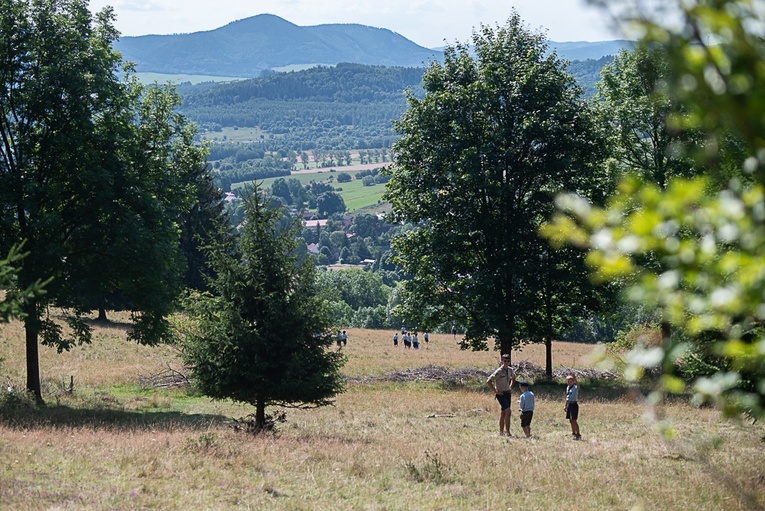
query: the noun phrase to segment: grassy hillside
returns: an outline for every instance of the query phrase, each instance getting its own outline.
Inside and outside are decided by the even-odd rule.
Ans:
[[[764,508],[762,441],[765,425],[723,420],[714,409],[696,409],[681,399],[652,410],[619,385],[584,380],[580,421],[584,441],[571,441],[562,411],[563,383],[533,385],[538,400],[530,440],[517,436],[502,438],[496,435],[498,407],[480,375],[496,366],[496,352],[461,353],[450,335],[432,335],[429,348],[416,351],[393,349],[388,331],[349,330],[347,391],[330,407],[314,410],[286,410],[287,420],[277,436],[254,437],[233,430],[231,421],[252,411],[227,402],[213,402],[182,389],[160,389],[140,385],[148,375],[181,368],[171,347],[142,348],[126,341],[124,328],[119,325],[97,328],[95,343],[60,355],[43,348],[41,365],[48,406],[34,412],[5,395],[0,415],[0,509],[157,509],[384,510],[569,509],[575,497],[577,509],[732,510]],[[17,386],[23,379],[23,334],[17,323],[0,330],[3,379]],[[554,365],[586,368],[588,346],[554,343]],[[675,441],[663,440],[650,417],[655,413],[674,422],[678,435]],[[478,376],[434,377],[430,364],[458,370],[471,367]],[[530,345],[513,358],[541,364],[543,349]],[[73,393],[66,390],[71,376],[75,376]]]

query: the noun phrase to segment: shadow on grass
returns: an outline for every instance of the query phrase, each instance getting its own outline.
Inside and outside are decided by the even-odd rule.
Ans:
[[[15,429],[68,428],[84,428],[96,430],[119,431],[134,431],[138,430],[165,431],[185,430],[200,431],[206,430],[213,425],[227,423],[231,420],[223,415],[203,414],[188,414],[177,411],[134,411],[104,408],[79,408],[63,405],[13,405],[6,403],[0,409],[0,423],[5,427]]]

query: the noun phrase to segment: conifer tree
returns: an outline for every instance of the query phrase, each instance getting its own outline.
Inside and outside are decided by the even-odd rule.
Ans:
[[[209,283],[210,293],[192,293],[188,301],[191,323],[182,340],[184,361],[192,367],[193,376],[203,393],[215,399],[231,399],[255,406],[255,427],[262,430],[268,423],[266,407],[276,405],[291,407],[311,407],[327,405],[344,388],[339,371],[345,356],[329,349],[333,342],[326,308],[317,291],[314,260],[298,255],[299,222],[288,219],[279,201],[271,201],[257,189],[244,199],[245,218],[238,236],[228,246],[220,245],[208,248],[209,261],[215,276]]]

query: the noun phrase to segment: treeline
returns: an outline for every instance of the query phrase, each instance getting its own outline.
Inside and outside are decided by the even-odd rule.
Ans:
[[[387,67],[345,63],[341,63],[335,66],[320,66],[301,71],[279,73],[266,77],[229,83],[211,87],[205,85],[198,87],[188,87],[181,91],[185,95],[184,108],[245,103],[254,99],[284,101],[303,101],[308,100],[326,102],[357,103],[368,102],[388,102],[400,100],[404,89],[410,89],[417,93],[421,92],[422,68]]]
[[[363,131],[369,126],[389,126],[392,119],[397,118],[406,107],[403,92],[400,97],[384,103],[341,103],[328,101],[304,100],[296,100],[284,101],[253,98],[243,102],[187,107],[184,99],[184,113],[205,128],[212,130],[223,127],[258,127],[275,135],[288,134],[299,128],[310,135],[312,131],[316,134],[342,126],[352,126]]]

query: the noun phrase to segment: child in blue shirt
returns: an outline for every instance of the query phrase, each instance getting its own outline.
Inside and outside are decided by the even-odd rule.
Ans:
[[[535,405],[535,396],[529,389],[529,384],[523,380],[519,385],[522,393],[519,400],[520,408],[521,426],[527,438],[531,436],[530,429],[530,425],[533,417],[533,413]]]

